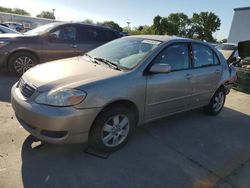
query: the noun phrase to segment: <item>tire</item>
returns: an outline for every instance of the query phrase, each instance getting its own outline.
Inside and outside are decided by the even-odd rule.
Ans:
[[[10,56],[9,63],[9,70],[14,73],[18,76],[22,76],[27,70],[34,66],[38,63],[38,58],[37,60],[36,56],[29,52],[17,52]]]
[[[219,88],[215,93],[214,95],[207,106],[206,105],[203,109],[206,114],[215,116],[216,115],[220,113],[224,106],[225,101],[226,99],[226,95],[225,91],[221,88]]]
[[[105,110],[97,117],[92,126],[89,137],[89,145],[95,149],[102,152],[112,152],[117,150],[121,148],[127,143],[129,138],[134,130],[136,122],[135,117],[130,109],[125,107],[117,106],[111,106],[111,107]]]

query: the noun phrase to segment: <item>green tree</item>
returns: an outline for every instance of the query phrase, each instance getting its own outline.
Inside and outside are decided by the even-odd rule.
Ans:
[[[118,23],[116,23],[113,21],[105,21],[101,24],[107,26],[111,28],[120,32],[122,32],[123,31],[122,27],[120,27]]]
[[[191,19],[191,27],[189,30],[189,37],[191,37],[195,34],[197,34],[199,39],[205,41],[210,42],[214,42],[215,40],[213,37],[213,33],[220,29],[221,21],[219,17],[213,13],[211,12],[201,12],[200,14],[194,13]]]
[[[186,15],[183,13],[173,13],[166,17],[162,17],[158,15],[153,19],[153,27],[155,31],[155,34],[163,35],[164,34],[182,36],[186,36],[188,32],[187,31],[188,28],[190,24],[190,20],[187,15]]]
[[[26,11],[22,9],[18,8],[10,9],[12,8],[1,7],[0,5],[0,12],[11,13],[22,15],[24,15],[31,16],[29,15],[31,14]]]
[[[87,19],[83,21],[84,23],[89,24],[94,24],[93,20],[89,19]]]
[[[164,18],[166,19],[165,24],[166,22],[165,29],[166,33],[169,35],[186,36],[187,36],[188,32],[188,29],[190,25],[190,20],[187,15],[186,15],[183,13],[172,13],[168,17]]]
[[[154,17],[153,22],[153,26],[152,26],[154,30],[154,33],[160,35],[162,35],[164,31],[163,30],[162,18],[163,19],[161,16],[157,15],[158,16]]]
[[[13,13],[11,8],[1,7],[0,5],[0,12],[11,13]]]
[[[30,13],[22,9],[18,8],[14,8],[13,11],[13,13],[17,14],[22,15],[30,16]]]
[[[223,43],[227,43],[227,38],[225,38],[220,41],[218,42]]]
[[[37,17],[45,18],[50,19],[55,19],[55,17],[53,13],[54,12],[48,11],[42,11],[41,13],[36,16]]]
[[[145,25],[137,27],[136,27],[132,29],[127,30],[127,28],[125,28],[122,30],[130,34],[131,35],[141,35],[150,34],[154,34],[155,31],[154,30],[151,26]]]

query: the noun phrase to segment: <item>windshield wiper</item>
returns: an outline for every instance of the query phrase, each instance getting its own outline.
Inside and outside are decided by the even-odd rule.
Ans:
[[[106,59],[102,58],[93,58],[96,60],[102,62],[106,64],[110,67],[114,69],[122,71],[121,70],[121,68],[116,64]]]
[[[90,61],[96,64],[101,64],[99,62],[94,59],[96,58],[94,58],[87,53],[83,55],[85,55],[85,56],[89,57]]]

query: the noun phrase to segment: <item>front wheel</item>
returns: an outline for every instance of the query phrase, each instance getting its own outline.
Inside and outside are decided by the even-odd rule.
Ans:
[[[36,65],[38,62],[37,58],[31,53],[27,52],[18,52],[12,55],[11,56],[9,62],[9,67],[10,71],[15,73],[17,76],[21,76],[29,69]]]
[[[91,130],[89,137],[89,144],[96,149],[105,152],[109,152],[118,150],[126,144],[135,126],[135,118],[133,114],[130,109],[123,107],[111,107],[100,114],[95,121]]]
[[[212,98],[209,104],[208,105],[204,107],[204,112],[210,115],[216,115],[220,113],[223,108],[225,102],[226,96],[225,91],[222,89],[218,89]]]

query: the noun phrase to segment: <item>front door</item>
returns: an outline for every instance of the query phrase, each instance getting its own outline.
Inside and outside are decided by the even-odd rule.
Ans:
[[[147,94],[146,98],[145,117],[146,121],[162,117],[171,114],[185,110],[189,101],[189,99],[192,94],[192,85],[191,80],[192,76],[190,73],[190,59],[189,48],[188,44],[184,43],[176,43],[178,44],[173,44],[165,48],[156,58],[153,63],[160,63],[169,64],[171,67],[171,72],[168,73],[150,74],[147,77],[147,88],[146,90]]]
[[[78,55],[77,51],[76,38],[76,27],[74,26],[63,26],[48,34],[47,39],[45,40],[43,49],[42,53],[42,57],[43,61],[49,61],[53,60],[60,59],[77,56]]]

